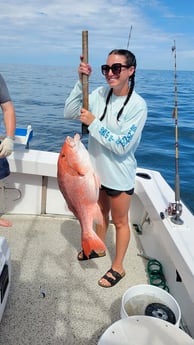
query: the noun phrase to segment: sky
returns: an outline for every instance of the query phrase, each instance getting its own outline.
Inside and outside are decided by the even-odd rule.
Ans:
[[[73,66],[77,66],[82,52],[82,31],[88,31],[88,61],[93,66],[99,66],[105,63],[107,55],[112,49],[119,48],[129,49],[136,55],[137,65],[140,69],[173,69],[173,61],[172,46],[176,44],[176,52],[177,70],[194,70],[194,0],[188,0],[71,0],[0,0],[0,64],[23,64]]]

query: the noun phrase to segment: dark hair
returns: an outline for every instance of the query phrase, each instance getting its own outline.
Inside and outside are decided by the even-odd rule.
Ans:
[[[131,51],[123,49],[115,49],[111,51],[108,55],[108,56],[113,54],[118,55],[120,55],[125,56],[126,60],[126,64],[128,67],[133,66],[136,68],[136,58],[135,56]]]
[[[129,77],[130,83],[130,88],[128,94],[124,103],[117,115],[117,119],[118,121],[120,117],[126,104],[127,104],[132,94],[135,84],[135,76],[136,62],[136,58],[134,54],[128,50],[122,49],[113,49],[108,55],[108,56],[112,55],[112,54],[125,56],[126,60],[126,64],[128,68],[132,66],[135,68],[133,74]],[[104,111],[101,117],[100,118],[101,122],[104,119],[107,109],[108,104],[113,91],[112,87],[109,92],[107,97],[105,106]]]

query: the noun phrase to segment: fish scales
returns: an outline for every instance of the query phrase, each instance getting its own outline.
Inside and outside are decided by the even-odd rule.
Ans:
[[[67,135],[58,158],[57,171],[57,176],[59,188],[67,203],[69,209],[75,216],[79,220],[81,228],[81,235],[82,249],[88,258],[93,249],[96,252],[102,252],[106,250],[106,247],[103,241],[98,237],[93,228],[94,223],[102,224],[103,220],[101,211],[98,203],[100,180],[93,168],[90,160],[89,153],[81,141],[79,134],[75,134],[73,138]]]

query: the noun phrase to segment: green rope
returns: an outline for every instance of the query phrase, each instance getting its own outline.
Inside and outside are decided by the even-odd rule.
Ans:
[[[169,292],[169,288],[166,282],[166,279],[164,275],[162,265],[158,260],[154,259],[150,259],[148,262],[147,266],[147,270],[149,278],[149,282],[150,284],[161,288]]]

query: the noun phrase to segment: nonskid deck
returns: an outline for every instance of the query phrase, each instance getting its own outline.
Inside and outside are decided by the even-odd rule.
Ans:
[[[97,283],[99,278],[110,268],[111,258],[114,254],[114,230],[111,224],[107,237],[107,244],[108,248],[106,257],[81,263],[76,260],[77,253],[80,248],[80,226],[76,219],[59,216],[36,216],[10,215],[6,217],[13,222],[12,228],[1,228],[1,235],[7,239],[11,250],[12,281],[7,303],[0,326],[0,344],[19,345],[32,345],[65,344],[69,345],[74,344],[95,345],[103,332],[114,322],[120,319],[121,298],[123,294],[131,285],[147,283],[147,278],[144,260],[136,254],[140,252],[133,232],[125,260],[126,277],[117,285],[110,289],[102,289]]]

